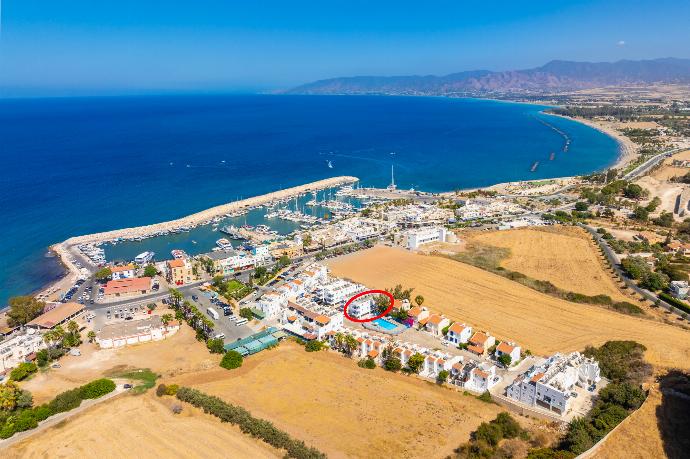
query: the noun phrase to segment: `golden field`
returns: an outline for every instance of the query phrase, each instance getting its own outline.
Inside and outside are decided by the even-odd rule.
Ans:
[[[559,227],[553,228],[529,228],[505,231],[483,232],[470,237],[471,242],[510,249],[510,256],[501,262],[501,266],[509,270],[520,272],[532,278],[550,282],[561,289],[587,295],[606,294],[616,301],[631,301],[621,291],[612,277],[605,269],[591,238],[585,230],[575,227]]]
[[[242,433],[237,427],[221,423],[215,418],[184,403],[182,413],[178,415],[173,414],[170,407],[174,403],[172,398],[158,399],[152,392],[141,396],[123,395],[99,404],[44,431],[36,434],[1,451],[2,458],[72,458],[87,457],[107,459],[112,458],[206,458],[210,457],[257,458],[280,458],[284,453]]]
[[[499,406],[482,402],[471,396],[412,377],[389,373],[380,368],[369,370],[358,367],[354,361],[332,352],[307,353],[302,347],[285,341],[279,348],[257,354],[246,361],[242,368],[229,373],[222,369],[178,376],[172,380],[182,385],[191,386],[248,409],[254,416],[270,420],[278,427],[324,452],[330,457],[445,457],[461,444],[469,440],[469,435],[483,421],[491,420],[502,410]]]
[[[350,278],[371,288],[387,288],[398,284],[415,288],[413,295],[422,294],[426,300],[424,304],[432,310],[440,312],[455,320],[466,322],[477,329],[487,330],[499,338],[514,340],[537,355],[581,350],[588,345],[600,345],[609,340],[635,340],[647,346],[646,359],[656,366],[690,368],[690,332],[658,321],[633,317],[595,306],[572,303],[543,294],[499,276],[469,265],[442,257],[418,255],[400,249],[378,246],[373,248],[333,260],[329,264],[334,275]]]

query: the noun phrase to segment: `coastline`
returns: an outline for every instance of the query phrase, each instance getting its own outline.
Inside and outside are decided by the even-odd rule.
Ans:
[[[71,237],[62,242],[51,245],[49,249],[58,259],[65,269],[64,275],[59,279],[43,287],[37,291],[37,297],[47,298],[64,288],[64,284],[73,284],[81,274],[80,269],[70,260],[75,257],[72,251],[75,246],[83,244],[95,244],[105,242],[119,238],[148,237],[160,232],[173,230],[182,227],[193,227],[208,223],[213,219],[229,213],[250,207],[262,205],[272,201],[285,199],[298,195],[360,181],[357,177],[347,176],[337,176],[293,187],[216,206],[173,220],[135,227],[119,229]]]

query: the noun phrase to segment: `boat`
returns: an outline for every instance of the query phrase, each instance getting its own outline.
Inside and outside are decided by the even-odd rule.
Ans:
[[[332,163],[329,159],[327,162],[328,168],[331,168],[332,170],[333,166]]]
[[[225,226],[219,229],[220,232],[226,234],[232,238],[233,239],[243,239],[243,237],[240,233],[238,228],[233,225],[229,225],[231,226]]]
[[[344,196],[348,195],[353,191],[353,187],[351,185],[347,185],[342,187],[335,193],[335,196]]]
[[[142,265],[147,263],[151,261],[155,255],[155,252],[150,251],[146,251],[142,253],[141,253],[135,257],[134,261],[138,264]]]
[[[530,169],[530,172],[535,172],[537,169],[539,165],[539,161],[535,161],[532,165]]]
[[[173,249],[171,252],[172,257],[175,259],[182,259],[187,258],[187,255],[183,250],[179,249]]]
[[[549,160],[553,161],[555,158],[555,152],[551,152],[549,159]]]
[[[232,249],[232,245],[228,239],[222,238],[216,241],[216,245],[222,250],[228,250]]]

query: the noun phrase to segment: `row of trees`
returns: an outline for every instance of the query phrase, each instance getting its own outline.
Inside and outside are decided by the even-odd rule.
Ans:
[[[203,313],[195,306],[187,300],[185,300],[182,293],[176,289],[170,289],[170,301],[172,309],[176,311],[176,318],[179,320],[185,320],[196,332],[196,339],[202,341],[207,341],[214,327],[214,323]]]
[[[261,440],[274,447],[286,451],[286,457],[301,459],[323,459],[327,456],[313,447],[308,447],[303,441],[292,438],[289,434],[275,427],[271,422],[254,417],[251,413],[242,407],[232,405],[217,397],[211,396],[197,390],[181,386],[177,391],[176,396],[178,400],[189,403],[194,406],[203,409],[207,413],[219,418],[223,422],[228,422],[238,426],[241,431]]]

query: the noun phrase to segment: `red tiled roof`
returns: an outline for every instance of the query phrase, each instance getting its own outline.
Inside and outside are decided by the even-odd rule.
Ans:
[[[182,259],[175,259],[167,261],[168,266],[171,268],[180,268],[185,266],[185,261]]]
[[[462,333],[463,330],[467,328],[466,326],[457,322],[454,322],[449,328],[449,332],[452,332],[458,334]]]
[[[468,351],[473,352],[480,355],[484,353],[484,349],[483,346],[474,345],[470,345],[467,349]]]
[[[496,350],[502,353],[508,354],[512,353],[515,348],[515,347],[505,342],[502,342],[497,346]]]
[[[135,269],[133,268],[135,267],[131,264],[127,264],[129,265],[117,266],[111,267],[110,269],[112,273],[122,272]]]
[[[482,344],[482,345],[488,340],[488,336],[485,334],[481,332],[477,332],[470,338],[469,342],[475,344]]]
[[[378,355],[379,354],[378,351],[374,350],[370,350],[372,351],[369,351],[368,356],[372,358],[376,358]]]
[[[107,295],[121,293],[132,293],[136,292],[147,291],[151,289],[151,277],[142,277],[140,278],[118,279],[109,281],[104,288],[104,294]]]

